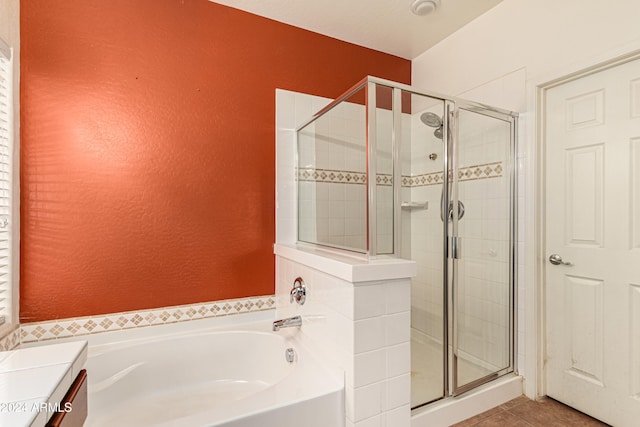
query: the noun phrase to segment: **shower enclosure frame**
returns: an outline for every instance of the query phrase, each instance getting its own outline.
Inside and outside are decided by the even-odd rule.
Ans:
[[[368,259],[399,257],[402,245],[401,220],[401,160],[402,130],[401,121],[403,92],[442,101],[444,106],[443,123],[443,158],[444,166],[443,181],[443,198],[445,202],[441,203],[441,215],[446,219],[449,214],[449,206],[458,206],[458,179],[457,168],[458,132],[458,112],[464,110],[507,122],[510,126],[509,158],[510,162],[509,175],[510,196],[509,216],[509,366],[464,385],[458,387],[457,350],[458,327],[455,316],[458,296],[454,291],[457,278],[457,261],[462,239],[458,236],[458,212],[453,208],[452,227],[443,226],[443,374],[443,393],[440,399],[459,395],[511,372],[517,372],[517,329],[516,260],[517,238],[517,179],[515,158],[518,130],[517,113],[484,104],[425,90],[417,89],[412,86],[368,75],[296,128],[296,138],[301,130],[361,90],[365,89],[366,123],[366,154],[367,196],[366,201],[367,233],[367,246],[364,252],[348,251],[351,255],[358,253]],[[389,254],[378,254],[377,235],[377,202],[376,179],[377,165],[376,90],[378,86],[390,88],[392,92],[393,125],[392,134],[393,184],[393,252]],[[297,242],[313,247],[323,248],[330,247],[343,253],[344,248],[336,248],[329,245],[301,241],[298,227]],[[297,166],[299,145],[296,139],[295,163]],[[434,402],[429,401],[411,409],[416,409]],[[298,190],[296,185],[296,200]]]

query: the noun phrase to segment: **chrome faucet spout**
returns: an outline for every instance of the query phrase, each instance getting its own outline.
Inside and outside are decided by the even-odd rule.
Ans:
[[[295,327],[300,327],[302,323],[302,319],[301,316],[296,316],[274,321],[272,328],[273,331],[277,331],[282,328]]]

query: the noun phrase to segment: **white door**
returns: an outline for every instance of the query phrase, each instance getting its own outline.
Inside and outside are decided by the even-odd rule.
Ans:
[[[547,91],[546,112],[546,343],[546,373],[547,395],[617,427],[640,425],[640,59],[560,85]],[[559,255],[566,264],[553,265],[548,259],[553,254]]]

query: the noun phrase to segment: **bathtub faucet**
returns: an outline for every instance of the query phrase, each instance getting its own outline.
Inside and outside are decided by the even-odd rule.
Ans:
[[[293,327],[300,327],[302,323],[302,319],[301,316],[296,316],[274,321],[273,324],[272,330],[277,331],[282,328]]]

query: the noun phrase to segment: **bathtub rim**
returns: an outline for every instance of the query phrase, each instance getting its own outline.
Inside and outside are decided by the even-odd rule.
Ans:
[[[36,341],[21,344],[19,348],[37,347],[55,343],[84,341],[88,342],[89,348],[125,341],[153,339],[158,336],[170,336],[194,333],[206,330],[226,330],[257,322],[272,322],[275,318],[275,308],[261,311],[207,318],[195,319],[165,324],[151,325],[118,330],[101,332],[42,341]]]

